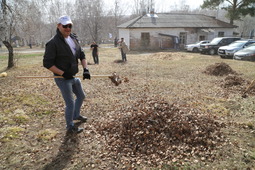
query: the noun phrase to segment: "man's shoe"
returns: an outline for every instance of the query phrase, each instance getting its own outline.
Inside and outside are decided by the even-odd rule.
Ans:
[[[81,116],[80,116],[75,120],[80,120],[82,122],[86,122],[87,121],[87,117]]]
[[[72,127],[67,130],[67,134],[77,134],[82,132],[83,130],[83,128],[73,127]]]

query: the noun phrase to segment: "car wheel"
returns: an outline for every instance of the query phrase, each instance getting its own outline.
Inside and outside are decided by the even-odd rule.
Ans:
[[[199,52],[198,48],[194,47],[196,48],[193,48],[192,52]]]
[[[223,59],[227,58],[226,57],[221,55],[220,57]]]
[[[214,49],[210,49],[209,52],[210,55],[214,55],[215,54],[215,50]]]

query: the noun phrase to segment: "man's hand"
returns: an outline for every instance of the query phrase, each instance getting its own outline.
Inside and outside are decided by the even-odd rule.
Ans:
[[[62,74],[62,75],[67,81],[69,79],[73,79],[74,78],[72,74],[69,72],[67,71]]]
[[[86,79],[90,79],[90,73],[88,69],[84,68],[83,76],[83,80]]]

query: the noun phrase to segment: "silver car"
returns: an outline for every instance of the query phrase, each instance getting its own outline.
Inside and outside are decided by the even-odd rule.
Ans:
[[[234,53],[234,55],[233,59],[240,60],[242,60],[255,61],[255,43],[252,44],[247,47],[243,49],[238,51],[239,52]]]
[[[203,41],[196,42],[195,44],[190,44],[185,46],[185,48],[187,51],[194,52],[199,52],[200,43],[201,44],[209,43],[211,41],[207,40],[203,40]]]
[[[219,54],[221,58],[233,58],[235,52],[236,52],[248,46],[253,43],[255,43],[255,40],[238,40],[226,46],[223,46],[218,49],[218,56]]]

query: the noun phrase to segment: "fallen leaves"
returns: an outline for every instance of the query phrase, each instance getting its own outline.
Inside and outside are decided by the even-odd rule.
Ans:
[[[171,160],[174,162],[179,162],[183,159],[190,159],[197,156],[204,160],[205,158],[208,160],[213,160],[214,158],[213,150],[219,147],[224,142],[224,138],[220,130],[225,125],[214,120],[215,119],[187,105],[169,104],[159,97],[143,99],[132,104],[134,106],[124,108],[118,111],[109,119],[104,122],[98,122],[96,127],[98,127],[97,130],[102,136],[106,136],[108,147],[108,149],[112,156],[117,157],[120,155],[129,158],[135,157],[140,159],[135,160],[129,159],[130,162],[135,161],[136,164],[141,161],[151,160],[151,164],[156,165],[160,164],[160,160]]]
[[[87,96],[80,112],[85,116],[89,117],[89,121],[83,124],[84,132],[72,138],[65,137],[64,102],[60,92],[53,80],[45,79],[16,79],[15,75],[50,75],[41,65],[41,56],[37,60],[37,66],[24,59],[24,66],[8,71],[8,77],[0,80],[0,91],[2,95],[0,99],[0,128],[2,140],[11,139],[6,142],[1,142],[1,162],[0,169],[45,169],[49,168],[62,169],[144,169],[155,168],[162,169],[181,168],[206,169],[225,169],[235,164],[237,169],[245,169],[252,166],[252,162],[244,165],[242,161],[244,150],[250,151],[253,139],[254,133],[254,103],[252,99],[242,100],[236,95],[246,84],[234,74],[228,74],[222,77],[212,76],[200,72],[205,69],[208,64],[221,61],[215,58],[209,60],[203,55],[179,52],[145,53],[130,54],[130,58],[127,63],[112,62],[117,59],[113,50],[102,52],[101,58],[103,62],[98,65],[91,65],[90,69],[93,74],[103,74],[116,71],[122,76],[123,85],[117,86],[105,79],[93,79],[89,81],[81,81]],[[227,65],[217,67],[216,74],[228,70]],[[11,128],[21,127],[21,131],[12,131]],[[228,61],[236,67],[239,63]],[[10,133],[14,137],[18,138],[7,138]],[[252,64],[249,69],[252,70]]]

